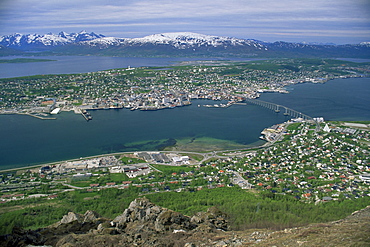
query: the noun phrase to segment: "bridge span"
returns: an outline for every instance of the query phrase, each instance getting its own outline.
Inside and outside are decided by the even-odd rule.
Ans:
[[[314,122],[316,125],[316,131],[320,130],[320,127],[317,121],[315,121],[312,117],[285,106],[269,102],[263,101],[262,100],[245,98],[244,101],[249,103],[264,107],[271,110],[275,111],[277,113],[284,111],[283,114],[286,116],[290,116],[294,118],[302,118],[302,119]]]

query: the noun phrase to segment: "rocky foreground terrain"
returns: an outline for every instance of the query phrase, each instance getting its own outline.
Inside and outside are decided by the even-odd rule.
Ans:
[[[48,227],[35,230],[26,230],[18,228],[14,228],[12,233],[0,237],[0,246],[100,246],[171,246],[175,247],[218,246],[370,246],[370,206],[362,210],[355,212],[347,218],[334,222],[318,224],[312,224],[308,226],[275,231],[267,229],[251,229],[243,231],[232,231],[229,226],[227,216],[213,206],[206,212],[200,212],[191,217],[182,214],[169,209],[163,208],[152,203],[147,198],[140,198],[133,201],[123,213],[112,220],[102,217],[94,211],[87,211],[84,215],[70,212],[58,222]]]

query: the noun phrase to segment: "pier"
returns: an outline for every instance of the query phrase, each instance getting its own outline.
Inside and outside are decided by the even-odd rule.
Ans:
[[[281,105],[256,99],[252,99],[247,98],[246,97],[244,101],[255,105],[261,106],[276,112],[277,113],[279,113],[282,109],[284,112],[283,114],[286,116],[290,116],[294,118],[301,118],[304,120],[306,120],[311,121],[316,123],[316,131],[320,131],[320,127],[317,121],[315,121],[312,117],[305,114],[292,109],[285,106]]]
[[[56,120],[56,118],[52,117],[44,117],[37,115],[29,113],[16,113],[19,115],[25,115],[33,117],[38,119],[45,120]]]
[[[91,113],[89,113],[85,110],[80,109],[81,114],[85,119],[87,121],[92,120],[92,116],[89,114]]]

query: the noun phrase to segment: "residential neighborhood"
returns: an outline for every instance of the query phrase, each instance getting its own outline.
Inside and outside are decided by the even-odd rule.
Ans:
[[[134,152],[94,157],[54,163],[35,168],[26,168],[15,171],[3,172],[0,176],[1,202],[5,203],[14,200],[41,197],[52,199],[57,197],[59,193],[75,190],[82,190],[88,192],[110,188],[126,189],[133,188],[141,194],[174,191],[211,189],[219,187],[232,186],[238,186],[242,189],[256,191],[268,191],[274,194],[292,195],[295,199],[309,203],[317,203],[332,200],[342,200],[370,196],[370,164],[369,160],[370,126],[366,124],[321,121],[321,130],[316,132],[316,125],[310,122],[293,120],[268,129],[281,131],[281,138],[267,143],[265,147],[249,150],[229,151],[205,153],[165,151],[157,152]]]

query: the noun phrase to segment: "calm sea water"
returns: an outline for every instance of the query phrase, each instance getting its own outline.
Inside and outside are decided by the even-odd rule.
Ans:
[[[4,63],[0,64],[0,78],[7,78],[33,75],[48,74],[62,74],[85,73],[117,68],[138,67],[168,66],[173,65],[182,61],[213,60],[225,60],[224,58],[182,58],[178,57],[158,58],[122,57],[83,56],[38,56],[32,57],[11,56],[7,57],[2,57],[1,59],[27,58],[44,59],[56,60],[54,61],[27,63]],[[259,60],[261,59],[226,58],[226,60],[239,61],[246,61]]]
[[[203,137],[229,141],[246,145],[259,143],[260,132],[266,127],[285,121],[287,117],[264,108],[252,105],[245,106],[235,105],[229,108],[213,108],[197,107],[198,104],[208,104],[213,102],[199,100],[194,102],[192,106],[156,111],[102,110],[92,112],[94,119],[88,123],[80,116],[70,112],[57,115],[57,120],[41,120],[27,116],[13,115],[0,115],[0,169],[6,169],[63,160],[113,152],[144,150],[153,150],[159,145],[158,140],[196,138]],[[306,83],[287,87],[291,94],[281,94],[269,93],[261,95],[261,100],[278,103],[304,113],[313,117],[321,116],[329,120],[370,120],[370,78],[358,78],[356,79],[339,79],[330,81],[324,84],[316,84]],[[116,67],[139,66],[150,66],[150,62],[142,64],[139,60],[151,61],[147,58],[139,58],[136,66],[131,57],[125,65],[123,62]],[[121,59],[121,58],[82,57],[81,59],[92,59],[86,68],[91,66],[94,61]],[[61,73],[74,73],[87,71],[75,71],[64,68]],[[157,57],[152,61],[154,66],[161,66]],[[163,66],[167,66],[172,59],[163,59]],[[42,63],[32,63],[26,65],[28,71],[30,65],[38,65]],[[69,65],[68,58],[62,61]],[[0,73],[4,72],[4,67],[0,67]],[[108,62],[107,68],[113,68]],[[38,69],[35,74],[40,74]]]
[[[45,56],[41,57],[38,56],[34,57],[26,57],[24,58],[46,59],[55,60],[55,61],[27,63],[8,63],[0,64],[0,78],[6,78],[44,74],[64,74],[83,73],[118,68],[126,68],[129,66],[133,67],[146,66],[166,66],[182,59],[178,58],[136,58],[114,57],[84,56]],[[20,58],[15,56],[13,57],[5,57],[7,59]]]
[[[317,84],[307,83],[294,85],[287,88],[290,92],[289,94],[282,94],[270,93],[264,94],[259,98],[262,100],[283,105],[304,113],[312,117],[321,116],[328,120],[366,121],[370,121],[370,78],[349,78],[347,79],[337,79],[329,81],[323,84]]]
[[[206,104],[211,101],[195,100],[191,106],[157,111],[106,110],[92,111],[93,121],[86,122],[81,115],[76,115],[71,112],[58,114],[58,120],[41,120],[27,116],[11,115],[0,115],[0,133],[1,137],[0,148],[0,165],[2,169],[81,157],[105,153],[139,150],[152,150],[159,144],[155,141],[169,139],[200,138],[205,137],[231,141],[242,144],[251,144],[259,141],[260,132],[265,127],[285,121],[285,117],[281,114],[275,114],[269,110],[255,106],[249,106],[235,105],[229,108],[214,108],[198,107],[197,104]]]

